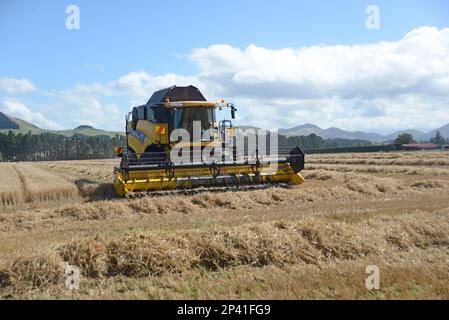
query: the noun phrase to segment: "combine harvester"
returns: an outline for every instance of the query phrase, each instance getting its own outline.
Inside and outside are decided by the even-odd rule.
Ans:
[[[236,107],[232,104],[223,102],[208,102],[197,88],[193,86],[182,87],[174,86],[154,93],[145,105],[134,107],[126,117],[126,149],[116,148],[117,155],[122,157],[120,165],[114,169],[114,186],[118,195],[123,196],[131,194],[163,194],[175,192],[192,193],[207,191],[252,189],[265,188],[269,186],[283,186],[303,183],[304,179],[299,173],[304,167],[304,153],[299,146],[283,150],[267,147],[267,143],[263,143],[260,135],[250,138],[247,130],[244,135],[238,134],[241,130],[235,128],[230,120],[216,121],[216,109],[230,108],[232,120],[235,118]],[[277,146],[277,141],[270,140],[271,144]]]

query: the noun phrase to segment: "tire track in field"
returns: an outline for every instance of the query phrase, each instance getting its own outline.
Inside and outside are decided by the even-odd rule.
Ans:
[[[2,179],[0,183],[0,209],[12,209],[19,205],[23,203],[23,197],[22,184],[16,171],[11,163],[4,163],[0,165],[1,174]]]
[[[106,180],[101,178],[94,172],[90,172],[85,166],[75,165],[65,165],[52,167],[43,166],[38,166],[38,167],[73,184],[78,188],[79,194],[83,197],[85,201],[91,202],[89,201],[106,200],[116,198],[115,190],[111,182],[102,182]],[[111,177],[108,181],[112,181],[112,169],[110,173]]]
[[[28,203],[31,202],[27,195],[29,192],[28,190],[27,192],[27,187],[26,185],[25,178],[21,172],[16,166],[15,164],[12,164],[13,169],[15,170],[18,176],[21,183],[22,197],[24,200],[24,201]]]
[[[20,168],[20,165],[14,165],[14,169],[17,173],[22,184],[23,195],[26,203],[44,202],[51,201],[61,200],[60,197],[67,198],[70,196],[69,194],[76,190],[77,197],[79,194],[78,190],[72,181],[60,176],[42,168],[37,167],[29,163],[23,165],[23,170],[31,176],[27,177]],[[35,188],[37,184],[39,187]]]

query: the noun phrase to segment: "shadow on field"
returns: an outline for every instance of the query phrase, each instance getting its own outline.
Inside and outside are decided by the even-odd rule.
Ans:
[[[112,183],[97,183],[93,181],[86,179],[77,179],[75,183],[82,197],[86,198],[90,201],[103,200],[113,199],[117,197],[115,190]]]

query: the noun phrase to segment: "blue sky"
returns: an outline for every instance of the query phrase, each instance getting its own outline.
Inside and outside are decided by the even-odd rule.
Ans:
[[[329,85],[326,90],[317,90],[326,78],[302,74],[296,79],[294,74],[278,74],[265,69],[263,59],[272,64],[282,58],[284,50],[296,50],[291,56],[292,64],[303,65],[301,49],[318,49],[316,56],[319,64],[321,53],[329,68],[346,66],[348,62],[325,57],[327,50],[337,50],[341,44],[349,51],[341,57],[351,57],[357,44],[371,45],[374,53],[383,42],[392,43],[403,40],[406,34],[425,26],[435,27],[434,31],[419,32],[416,38],[424,37],[436,45],[441,42],[446,46],[445,28],[449,27],[449,1],[439,1],[213,1],[192,0],[188,1],[15,1],[1,0],[0,5],[0,77],[0,110],[33,120],[43,127],[67,128],[86,122],[107,129],[121,129],[123,115],[133,103],[142,103],[152,92],[143,92],[168,85],[171,80],[186,84],[190,81],[203,86],[202,90],[211,98],[223,97],[239,102],[242,106],[239,121],[256,125],[262,121],[264,126],[273,128],[313,122],[324,127],[339,126],[347,129],[386,132],[405,127],[431,128],[449,119],[440,117],[440,121],[419,122],[419,112],[429,113],[423,107],[412,110],[416,116],[401,122],[386,109],[389,103],[378,99],[393,99],[391,105],[410,103],[421,106],[428,98],[416,84],[426,80],[414,78],[407,82],[409,96],[404,97],[404,92],[390,92],[404,87],[393,84],[389,92],[372,92],[371,98],[355,91],[368,92],[367,88],[354,88],[354,80],[349,84]],[[80,30],[68,30],[65,26],[67,5],[76,4],[80,10]],[[370,30],[365,27],[367,5],[376,5],[380,11],[380,30]],[[437,105],[432,103],[437,115],[448,106],[445,99],[431,91],[424,93],[436,99]],[[404,57],[416,58],[417,53],[405,45]],[[396,64],[391,59],[380,63],[382,70]],[[379,79],[377,75],[367,80],[376,90]],[[242,63],[230,67],[226,57],[235,62],[242,58]],[[446,72],[435,86],[446,85]],[[386,83],[392,80],[392,72],[384,74]],[[27,87],[25,80],[33,87],[11,89],[12,85]],[[398,71],[398,81],[403,81],[404,73]],[[259,115],[265,112],[270,115],[270,121]],[[366,110],[357,110],[358,105],[365,106]],[[441,56],[430,56],[439,62]],[[438,39],[428,34],[439,33]],[[425,53],[420,52],[420,58],[426,59]],[[367,121],[359,121],[365,113]],[[365,50],[361,55],[370,56]],[[446,71],[447,63],[441,66]],[[331,116],[322,117],[323,112]],[[303,97],[296,92],[304,92]]]

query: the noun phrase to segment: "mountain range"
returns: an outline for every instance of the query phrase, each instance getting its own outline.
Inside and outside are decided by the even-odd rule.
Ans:
[[[435,136],[438,130],[444,138],[449,138],[449,123],[439,128],[426,132],[414,129],[402,130],[394,132],[390,134],[384,135],[372,132],[352,131],[347,131],[334,127],[323,129],[313,124],[307,123],[287,129],[280,128],[278,132],[283,135],[290,136],[308,135],[313,133],[325,139],[341,138],[348,139],[357,139],[366,140],[374,142],[384,142],[393,141],[400,133],[410,133],[418,141],[426,141]],[[49,130],[40,128],[37,126],[21,119],[4,114],[0,111],[0,132],[5,132],[12,131],[18,133],[26,133],[30,131],[33,133],[39,133],[50,132],[67,136],[79,135],[90,136],[107,136],[112,137],[118,134],[123,136],[123,132],[108,131],[97,129],[87,125],[82,125],[70,130]],[[250,128],[247,126],[239,126],[242,128]]]
[[[73,129],[67,130],[49,130],[40,128],[37,126],[21,119],[15,117],[9,116],[1,112],[0,113],[0,132],[7,133],[8,131],[12,131],[16,133],[21,133],[25,134],[30,131],[35,134],[44,133],[53,133],[63,135],[68,137],[76,135],[80,135],[92,137],[104,136],[113,137],[117,134],[124,135],[124,132],[104,131],[106,130],[97,129],[87,125],[81,125]]]
[[[334,127],[323,129],[316,125],[308,123],[305,124],[286,129],[279,129],[279,134],[290,136],[308,135],[313,133],[325,139],[339,138],[350,139],[360,139],[375,142],[385,142],[392,141],[400,134],[405,133],[409,133],[418,141],[426,141],[435,136],[436,132],[439,131],[442,136],[449,139],[449,123],[439,128],[426,132],[414,129],[401,130],[385,135],[372,132],[352,131],[347,131]]]

